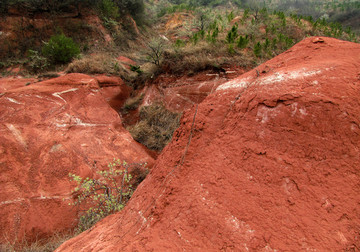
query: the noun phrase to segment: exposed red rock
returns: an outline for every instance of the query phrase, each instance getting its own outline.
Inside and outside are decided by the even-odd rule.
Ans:
[[[175,75],[165,74],[161,75],[148,86],[144,90],[145,95],[143,105],[148,105],[157,102],[162,102],[169,110],[174,111],[181,112],[192,107],[195,104],[202,102],[207,96],[215,91],[218,86],[233,78],[235,73],[239,74],[245,71],[242,69],[230,68],[223,72],[206,71],[190,76],[184,76],[180,77]]]
[[[100,18],[96,15],[83,15],[85,16],[84,21],[85,19],[85,22],[94,27],[100,32],[102,39],[106,42],[104,43],[109,43],[113,42],[113,40],[111,36],[107,30],[103,25],[103,23]],[[96,40],[95,43],[96,44],[100,45],[102,42],[100,39],[98,40]]]
[[[34,78],[30,78],[14,77],[13,76],[11,77],[0,78],[0,93],[2,93],[8,91],[12,89],[23,87],[32,83],[38,82],[36,81],[38,80]]]
[[[0,202],[0,242],[20,240],[24,238],[31,240],[39,239],[49,236],[55,232],[61,231],[74,227],[76,211],[73,207],[68,206],[73,186],[69,181],[69,172],[85,176],[92,176],[95,168],[102,168],[115,158],[132,162],[144,162],[153,163],[153,158],[149,156],[144,148],[132,139],[131,135],[123,128],[120,115],[108,105],[114,97],[125,97],[129,95],[129,91],[121,79],[115,77],[97,76],[93,77],[82,74],[71,74],[61,77],[24,86],[24,82],[32,82],[26,79],[19,79],[18,83],[13,79],[0,80],[2,91],[0,98],[0,185],[1,189]]]
[[[230,79],[234,78],[235,73],[243,73],[245,69],[237,68],[227,68],[225,72],[206,71],[198,73],[192,76],[178,76],[170,74],[161,74],[156,79],[149,82],[143,89],[138,92],[143,94],[143,101],[141,106],[148,106],[155,103],[163,103],[167,109],[171,111],[180,113],[187,109],[192,108],[193,105],[202,102],[207,96],[215,91],[217,87]],[[139,119],[139,109],[136,110],[128,111],[122,115],[123,119],[125,125],[133,125],[137,123]]]
[[[175,133],[172,141],[158,158],[152,171],[139,187],[123,212],[108,217],[89,230],[63,244],[57,251],[217,251],[221,250],[238,251],[339,251],[346,250],[355,251],[360,248],[360,172],[360,114],[360,45],[323,37],[324,43],[312,43],[313,38],[308,38],[277,57],[236,79],[221,85],[199,105],[184,113],[181,126]]]

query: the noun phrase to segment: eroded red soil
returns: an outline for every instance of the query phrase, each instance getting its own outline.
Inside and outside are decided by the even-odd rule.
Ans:
[[[131,162],[148,162],[150,167],[154,160],[141,145],[134,141],[130,134],[123,128],[120,116],[111,106],[119,108],[129,95],[129,89],[118,77],[96,76],[90,76],[82,74],[70,74],[41,82],[36,82],[32,79],[22,79],[8,78],[0,80],[1,93],[0,98],[0,184],[1,188],[0,203],[0,242],[21,240],[25,238],[31,241],[50,236],[54,233],[69,229],[75,226],[77,210],[67,204],[72,200],[71,192],[74,186],[70,183],[68,174],[72,173],[84,176],[92,176],[96,168],[104,168],[114,157]]]
[[[63,244],[57,251],[262,251],[357,251],[360,247],[360,186],[359,182],[360,152],[360,48],[358,44],[323,37],[323,42],[308,38],[286,52],[234,80],[221,85],[199,105],[195,105],[184,113],[180,127],[175,133],[172,142],[163,150],[150,174],[140,186],[124,210],[105,219],[89,230]]]
[[[146,86],[144,91],[145,95],[143,105],[147,105],[156,102],[162,102],[169,110],[174,111],[181,112],[192,107],[195,104],[201,103],[206,97],[214,92],[218,86],[228,81],[228,80],[237,77],[246,70],[228,67],[222,72],[210,71],[206,71],[190,76],[179,76],[168,74],[161,75],[147,86]]]

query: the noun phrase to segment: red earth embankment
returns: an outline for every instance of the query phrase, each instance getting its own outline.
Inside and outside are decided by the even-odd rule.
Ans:
[[[329,38],[317,39],[307,38],[286,52],[234,80],[220,86],[200,104],[185,112],[180,127],[175,133],[172,141],[159,157],[152,171],[139,187],[125,209],[119,213],[108,217],[89,230],[63,244],[57,251],[277,251],[355,251],[360,249],[360,116],[360,45]]]
[[[102,168],[115,158],[132,162],[144,162],[153,163],[153,158],[148,155],[144,147],[134,141],[130,134],[123,128],[120,116],[111,106],[119,106],[129,95],[129,90],[120,78],[101,76],[93,77],[82,74],[70,74],[61,77],[37,83],[32,80],[17,79],[11,78],[0,79],[1,92],[0,99],[0,210],[0,243],[21,241],[25,239],[32,241],[48,237],[55,233],[70,229],[76,225],[76,209],[67,205],[72,199],[71,191],[75,185],[70,183],[68,174],[72,173],[84,176],[92,176],[95,170]],[[117,104],[111,104],[114,97]]]
[[[201,103],[207,96],[215,91],[217,87],[229,80],[234,78],[234,74],[238,75],[246,71],[243,69],[229,67],[222,72],[208,70],[195,74],[192,76],[181,76],[181,77],[168,74],[161,75],[149,85],[145,87],[144,91],[145,95],[143,105],[148,105],[157,102],[163,103],[169,110],[174,111],[181,112],[192,107],[195,104]]]

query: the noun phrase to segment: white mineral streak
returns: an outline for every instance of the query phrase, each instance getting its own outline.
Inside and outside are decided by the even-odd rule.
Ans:
[[[271,75],[262,77],[254,78],[255,77],[240,78],[232,80],[221,85],[215,90],[217,91],[221,90],[234,89],[245,88],[249,86],[250,84],[253,85],[266,85],[280,82],[298,79],[302,78],[306,78],[312,76],[317,75],[321,73],[321,70],[309,70],[305,68],[302,68],[302,69],[294,71],[284,71],[276,72]]]

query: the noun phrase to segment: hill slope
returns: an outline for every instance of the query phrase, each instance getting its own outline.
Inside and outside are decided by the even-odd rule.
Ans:
[[[184,114],[181,126],[174,135],[172,142],[163,151],[150,174],[140,186],[125,209],[121,212],[105,219],[94,227],[62,245],[57,251],[130,251],[158,250],[176,251],[185,250],[296,251],[303,250],[336,251],[360,248],[358,234],[360,226],[359,212],[360,122],[359,115],[360,97],[360,48],[358,44],[327,38],[307,38],[284,53],[234,80],[219,86],[216,92],[206,98],[201,104]]]

